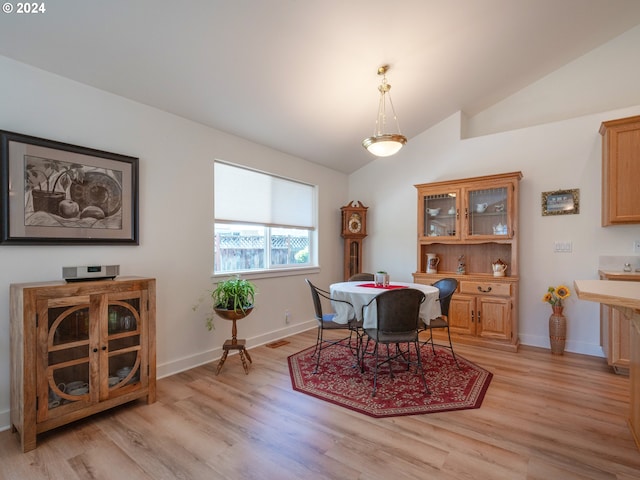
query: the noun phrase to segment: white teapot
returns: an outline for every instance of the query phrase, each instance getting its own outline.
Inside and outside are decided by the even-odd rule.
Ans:
[[[488,206],[488,203],[479,203],[481,204],[476,204],[476,211],[479,213],[484,213]]]

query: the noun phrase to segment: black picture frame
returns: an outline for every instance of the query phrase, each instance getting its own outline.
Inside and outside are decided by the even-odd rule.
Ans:
[[[579,200],[579,189],[570,189],[566,190],[561,190],[546,192],[542,192],[542,216],[553,215],[579,214],[579,209],[580,205]]]
[[[138,158],[7,131],[0,130],[0,245],[112,245],[117,244],[138,245],[138,197]]]

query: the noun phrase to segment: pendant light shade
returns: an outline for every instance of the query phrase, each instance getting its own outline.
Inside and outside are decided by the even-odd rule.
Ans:
[[[378,74],[383,76],[382,82],[378,88],[380,94],[378,112],[375,124],[373,136],[367,138],[363,140],[362,145],[371,153],[376,156],[382,157],[391,156],[398,152],[407,141],[406,137],[401,134],[398,120],[390,95],[390,91],[391,85],[387,83],[386,76],[389,67],[385,65],[378,68]],[[395,122],[397,133],[390,133],[386,132],[387,109],[387,99],[389,104],[391,113]]]

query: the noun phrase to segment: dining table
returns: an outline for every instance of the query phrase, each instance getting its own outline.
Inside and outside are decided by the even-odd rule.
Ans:
[[[430,320],[441,315],[438,288],[430,285],[402,282],[391,282],[386,286],[376,284],[372,282],[353,281],[330,284],[331,299],[347,301],[353,306],[352,310],[350,305],[339,301],[331,302],[336,316],[332,319],[336,323],[346,324],[353,317],[354,311],[357,321],[363,320],[363,328],[375,328],[377,321],[376,301],[372,301],[377,295],[390,290],[402,288],[411,288],[421,290],[426,297],[420,308],[420,318],[425,324],[429,324]]]

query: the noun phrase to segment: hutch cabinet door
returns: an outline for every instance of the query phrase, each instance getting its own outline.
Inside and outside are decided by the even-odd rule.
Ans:
[[[478,334],[480,337],[503,340],[511,340],[511,303],[509,299],[492,297],[478,297],[477,301],[478,307],[478,320],[477,324]]]
[[[512,217],[511,213],[513,201],[511,184],[497,184],[488,188],[470,188],[465,190],[465,207],[464,216],[465,222],[463,230],[464,237],[470,239],[476,239],[492,237],[505,238],[511,238],[513,234]]]
[[[93,327],[90,316],[90,301],[88,296],[38,300],[37,305],[37,321],[38,351],[36,357],[37,422],[41,422],[84,408],[89,404],[97,400],[95,385],[91,382],[92,367],[90,331]]]
[[[454,294],[451,300],[449,308],[449,326],[451,333],[471,335],[476,335],[475,308],[475,297],[470,295],[458,294]]]
[[[460,239],[460,234],[461,190],[448,188],[442,189],[434,189],[421,189],[418,196],[420,204],[418,205],[419,219],[418,217],[419,238],[423,239],[437,237],[444,237],[449,240]]]
[[[99,307],[102,312],[105,308],[107,313],[104,317],[107,321],[103,322],[101,335],[106,341],[101,342],[99,362],[100,380],[100,399],[103,400],[127,393],[140,388],[146,388],[148,384],[148,365],[147,358],[148,332],[146,328],[147,306],[148,297],[146,290],[138,290],[129,292],[111,293],[100,299]]]

